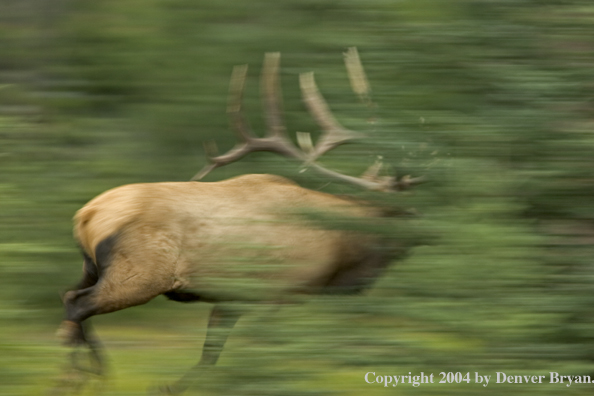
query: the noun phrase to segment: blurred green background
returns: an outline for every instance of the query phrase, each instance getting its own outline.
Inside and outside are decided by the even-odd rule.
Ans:
[[[264,52],[281,50],[285,116],[290,131],[318,131],[300,100],[297,74],[315,70],[318,84],[341,124],[368,133],[368,141],[335,150],[323,162],[329,167],[356,176],[381,155],[397,174],[427,175],[432,181],[410,193],[386,198],[327,181],[271,154],[254,155],[210,174],[206,180],[220,180],[245,172],[282,174],[310,188],[361,197],[421,213],[410,225],[393,220],[380,225],[395,241],[417,235],[431,242],[414,248],[406,259],[393,264],[373,289],[363,297],[319,297],[302,306],[275,311],[257,308],[238,323],[216,369],[189,394],[222,395],[498,394],[521,393],[591,395],[593,385],[440,384],[386,388],[363,381],[367,372],[393,375],[446,372],[537,375],[594,375],[594,12],[591,0],[260,0],[229,2],[210,0],[2,0],[0,8],[0,395],[42,395],[54,382],[67,356],[54,334],[63,316],[59,294],[79,280],[82,262],[70,232],[73,213],[101,191],[126,183],[188,180],[205,162],[201,143],[214,138],[223,152],[234,144],[225,111],[229,76],[233,65],[250,63],[245,103],[253,129],[263,131],[258,89],[259,70]],[[208,304],[182,305],[158,299],[147,305],[96,318],[94,326],[108,349],[112,371],[103,392],[108,395],[144,395],[145,387],[174,380],[197,361],[205,332]],[[350,46],[357,46],[373,90],[373,108],[362,105],[350,90],[341,55]]]

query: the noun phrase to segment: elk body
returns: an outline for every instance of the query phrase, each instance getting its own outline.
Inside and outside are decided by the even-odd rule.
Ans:
[[[201,359],[194,369],[174,385],[160,390],[166,394],[181,394],[201,370],[216,363],[228,334],[242,312],[227,307],[224,303],[238,301],[287,302],[312,293],[360,291],[372,282],[392,258],[378,238],[341,230],[330,230],[317,226],[303,216],[304,212],[366,218],[380,215],[376,209],[351,200],[303,188],[282,177],[270,175],[245,175],[221,182],[176,182],[127,185],[110,190],[93,199],[75,214],[74,234],[84,254],[84,277],[74,291],[67,292],[64,297],[66,317],[60,330],[68,345],[89,345],[96,362],[96,370],[101,371],[99,343],[85,330],[84,321],[92,316],[143,304],[162,294],[175,301],[204,301],[214,304]],[[236,160],[253,151],[273,151],[296,159],[325,174],[374,190],[395,191],[417,183],[421,179],[378,178],[378,169],[368,171],[363,178],[354,178],[325,169],[315,162],[320,155],[358,135],[341,127],[330,114],[310,75],[302,76],[301,83],[305,103],[325,132],[316,147],[299,149],[290,142],[282,125],[278,84],[278,53],[266,56],[262,81],[268,128],[266,137],[258,138],[250,132],[241,112],[241,97],[246,68],[237,68],[232,79],[229,111],[235,128],[243,142],[226,154],[216,157],[195,178],[200,178],[213,169]]]

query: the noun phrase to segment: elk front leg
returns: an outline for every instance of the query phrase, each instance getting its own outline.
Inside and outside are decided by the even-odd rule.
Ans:
[[[176,383],[161,389],[161,394],[172,395],[178,395],[186,391],[199,377],[203,372],[215,365],[230,333],[241,314],[238,310],[219,305],[215,305],[212,310],[209,319],[206,338],[204,344],[200,361],[181,378]]]

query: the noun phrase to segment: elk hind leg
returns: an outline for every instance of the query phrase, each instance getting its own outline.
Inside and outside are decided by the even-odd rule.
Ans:
[[[97,279],[96,283],[84,288],[67,292],[64,297],[64,303],[66,311],[66,318],[62,325],[61,334],[66,344],[75,347],[82,345],[88,346],[100,373],[101,369],[100,345],[98,340],[85,331],[88,327],[85,321],[92,316],[111,312],[146,303],[155,297],[167,291],[170,286],[166,276],[161,276],[157,274],[149,279],[135,272],[138,267],[127,257],[116,252],[110,261],[109,266],[104,267]],[[87,282],[83,286],[91,284]]]
[[[102,274],[111,262],[113,248],[116,241],[115,237],[109,237],[98,244],[95,251],[95,261],[83,250],[83,277],[74,290],[69,291],[62,297],[66,312],[66,317],[58,331],[58,335],[63,339],[65,344],[70,346],[87,345],[92,349],[92,346],[89,341],[89,336],[85,334],[82,324],[82,320],[87,319],[81,315],[81,311],[85,311],[80,305],[79,300],[91,292],[99,280]],[[78,310],[78,314],[74,313]]]
[[[64,320],[58,332],[58,336],[64,339],[66,344],[73,346],[85,345],[89,347],[91,362],[93,369],[87,368],[83,368],[79,364],[80,356],[78,348],[74,349],[71,354],[71,358],[72,366],[82,371],[90,371],[101,375],[102,361],[101,346],[99,340],[93,336],[90,323],[87,322],[84,327],[69,320]],[[81,280],[74,291],[70,291],[63,296],[63,301],[66,306],[68,312],[68,303],[77,292],[91,287],[95,285],[99,279],[98,268],[87,254],[83,254],[84,258],[83,271],[83,276]]]

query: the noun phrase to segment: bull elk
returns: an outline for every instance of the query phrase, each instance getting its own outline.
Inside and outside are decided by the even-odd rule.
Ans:
[[[303,211],[366,218],[379,215],[378,210],[361,202],[303,188],[283,177],[263,174],[244,175],[220,182],[196,182],[215,168],[228,164],[254,151],[270,151],[295,159],[327,176],[371,190],[395,192],[421,182],[422,178],[379,177],[379,166],[374,165],[361,177],[347,176],[321,166],[316,160],[327,151],[362,135],[344,128],[336,121],[316,86],[312,73],[300,75],[300,85],[306,107],[322,129],[322,135],[315,146],[301,134],[299,147],[292,143],[283,124],[278,74],[280,54],[272,53],[265,56],[261,82],[267,129],[264,137],[256,137],[249,128],[241,109],[242,96],[247,66],[235,67],[231,80],[228,112],[234,128],[242,142],[225,154],[211,157],[209,163],[191,181],[125,185],[105,192],[87,203],[74,217],[74,234],[84,254],[84,276],[76,288],[63,296],[66,314],[60,332],[68,346],[87,346],[93,357],[95,371],[101,372],[100,346],[83,322],[91,317],[146,303],[161,294],[175,301],[203,301],[214,304],[200,361],[191,371],[174,384],[159,390],[163,394],[181,394],[202,370],[216,363],[229,333],[241,314],[241,310],[231,309],[224,303],[247,301],[279,303],[291,301],[299,296],[330,291],[354,293],[367,287],[392,258],[379,238],[350,231],[321,228],[303,218]],[[361,84],[364,76],[354,48],[346,56],[350,79]]]

